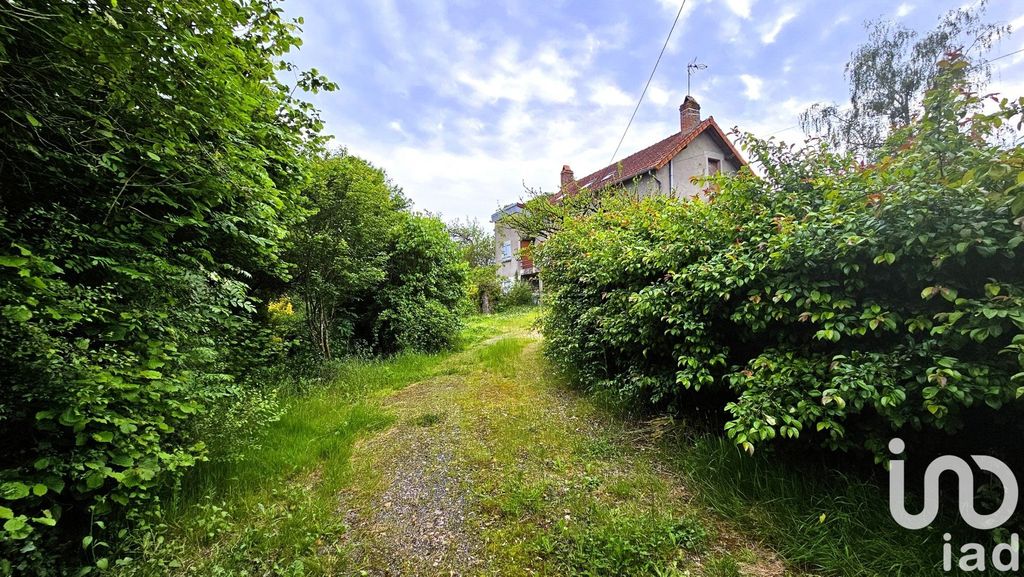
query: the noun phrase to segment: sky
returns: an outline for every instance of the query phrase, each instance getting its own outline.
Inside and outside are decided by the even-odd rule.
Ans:
[[[334,144],[383,168],[419,209],[447,219],[476,218],[485,224],[498,207],[528,197],[528,190],[555,191],[563,164],[570,164],[578,178],[609,164],[681,3],[670,0],[284,0],[285,15],[304,18],[301,48],[289,58],[302,68],[315,68],[340,85],[339,91],[308,96],[320,110]],[[797,115],[815,102],[847,102],[850,94],[842,71],[852,51],[866,39],[865,22],[882,16],[922,32],[933,28],[942,14],[964,3],[929,0],[887,1],[687,0],[681,17],[644,100],[615,161],[679,130],[678,108],[686,93],[686,64],[694,60],[707,66],[692,77],[691,93],[725,131],[735,126],[760,136],[802,141]],[[1024,7],[1016,1],[990,1],[985,19],[1011,25],[1015,33],[1003,38],[987,56],[992,58],[1024,48]],[[994,62],[991,89],[1012,96],[1024,95],[1024,52]]]

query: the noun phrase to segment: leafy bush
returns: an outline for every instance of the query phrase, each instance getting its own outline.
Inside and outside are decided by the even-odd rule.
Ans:
[[[45,575],[76,564],[83,551],[93,567],[106,568],[109,513],[135,514],[207,452],[194,420],[211,406],[224,406],[230,415],[243,359],[259,359],[266,349],[259,300],[287,273],[279,249],[286,230],[304,216],[296,193],[304,178],[304,151],[319,146],[317,113],[277,80],[279,70],[293,68],[281,58],[298,42],[294,26],[272,2],[126,1],[115,3],[24,2],[0,4],[0,183],[0,438],[0,573]],[[306,88],[331,88],[319,75],[302,73],[300,84]]]
[[[380,307],[374,322],[374,342],[378,351],[393,352],[405,349],[433,352],[453,346],[461,325],[459,306],[465,297],[467,278],[467,265],[462,261],[459,248],[448,234],[443,223],[438,218],[406,214],[399,225],[393,230],[388,259],[386,281],[378,288],[375,306]]]
[[[1024,367],[1024,229],[1024,151],[993,144],[1000,125],[1020,115],[1024,100],[1002,101],[997,112],[983,115],[978,97],[963,84],[964,62],[948,61],[926,98],[924,118],[895,135],[879,163],[865,167],[813,145],[800,149],[747,137],[746,145],[765,173],[715,179],[720,191],[710,202],[657,198],[634,202],[614,195],[604,200],[593,216],[571,221],[542,247],[542,271],[550,309],[545,328],[549,354],[589,386],[660,404],[685,404],[687,391],[705,388],[730,393],[728,435],[747,450],[764,441],[817,433],[828,447],[864,446],[881,453],[882,441],[901,429],[958,431],[969,407],[1014,410]]]
[[[529,306],[534,304],[534,289],[532,284],[526,281],[519,280],[511,284],[508,289],[501,294],[498,300],[498,310],[507,310],[514,307],[523,306]]]
[[[358,338],[367,339],[365,322],[359,318],[376,296],[378,288],[386,279],[386,262],[389,257],[388,235],[405,217],[406,202],[397,189],[390,184],[384,172],[358,157],[343,153],[318,158],[310,168],[310,181],[304,189],[303,197],[314,213],[291,233],[288,259],[297,265],[290,288],[302,306],[303,317],[307,325],[307,337],[321,358],[329,361],[336,353],[347,353]]]
[[[320,359],[329,360],[334,356],[364,352],[390,353],[405,349],[435,351],[451,346],[458,331],[460,306],[464,306],[467,282],[461,249],[438,218],[410,214],[407,201],[382,170],[355,156],[343,153],[318,158],[311,168],[311,178],[302,195],[315,214],[292,231],[289,258],[296,264],[294,278],[289,287],[300,307],[307,328],[306,335]]]

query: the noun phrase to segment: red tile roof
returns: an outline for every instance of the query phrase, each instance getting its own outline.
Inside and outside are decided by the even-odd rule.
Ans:
[[[733,160],[742,166],[747,164],[715,121],[712,116],[703,121],[693,130],[687,133],[678,132],[658,142],[615,163],[577,180],[574,189],[589,188],[596,190],[612,185],[624,182],[651,171],[660,169],[683,150],[701,134],[706,131],[719,142],[720,146],[731,154]],[[565,190],[554,196],[561,197]]]

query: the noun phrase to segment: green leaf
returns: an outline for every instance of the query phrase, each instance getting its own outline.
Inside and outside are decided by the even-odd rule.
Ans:
[[[10,508],[0,506],[0,519],[11,519],[14,517],[13,512]]]
[[[0,256],[0,266],[4,266],[9,267],[18,268],[22,267],[29,262],[29,259],[23,257],[9,256]]]
[[[3,526],[4,530],[13,535],[15,539],[24,538],[27,534],[24,529],[28,529],[25,517],[15,517],[7,520]]]
[[[40,127],[41,123],[29,112],[25,112],[26,119],[32,127]]]
[[[161,372],[153,370],[144,370],[139,373],[141,377],[148,379],[153,380],[161,379],[163,376]]]
[[[42,484],[35,484],[32,488],[32,494],[36,496],[42,496],[46,494],[48,490],[47,486]]]
[[[0,485],[0,498],[8,500],[17,500],[27,497],[30,493],[30,487],[24,483],[18,482],[6,482]]]
[[[8,305],[3,308],[3,315],[16,322],[25,322],[32,318],[32,313],[25,305]]]
[[[101,443],[108,443],[113,440],[114,434],[112,431],[103,431],[97,432],[92,435],[93,439]]]

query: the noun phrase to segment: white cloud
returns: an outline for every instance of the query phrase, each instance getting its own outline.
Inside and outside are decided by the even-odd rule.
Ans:
[[[392,120],[388,125],[389,128],[394,131],[400,133],[404,133],[401,123],[397,120]]]
[[[1012,32],[1017,32],[1024,28],[1024,14],[1010,21],[1009,24]]]
[[[734,18],[721,18],[719,25],[719,37],[724,41],[731,44],[735,44],[744,40],[742,33],[742,25],[741,20]]]
[[[762,138],[775,137],[790,142],[802,142],[805,136],[798,126],[799,115],[816,102],[816,100],[802,98],[790,97],[769,107],[759,109],[760,114],[743,120],[739,125],[742,130],[750,132]]]
[[[904,2],[898,6],[896,13],[896,18],[903,18],[911,13],[915,8],[915,6],[909,3]]]
[[[523,103],[536,100],[554,103],[566,103],[575,98],[576,91],[571,81],[578,76],[578,69],[563,59],[555,49],[546,47],[532,57],[524,59],[519,54],[519,46],[511,42],[504,44],[485,66],[456,66],[455,81],[470,89],[474,104],[492,103],[503,99]]]
[[[669,40],[667,51],[670,54],[678,53],[685,44],[683,31],[690,20],[693,13],[699,6],[703,0],[687,0],[682,6],[678,24],[672,36]],[[678,0],[657,0],[657,3],[667,12],[671,13],[673,16],[680,12],[681,2]]]
[[[671,95],[668,90],[656,84],[652,84],[647,93],[647,99],[653,104],[657,106],[663,106],[668,103]]]
[[[590,101],[600,106],[609,107],[634,105],[635,102],[633,98],[617,86],[606,80],[597,82],[592,85],[592,91],[590,97]]]
[[[741,74],[739,77],[745,87],[744,95],[750,100],[759,100],[762,95],[762,89],[764,81],[759,77],[747,74]]]
[[[796,17],[799,13],[795,7],[787,6],[783,10],[775,20],[767,27],[762,30],[761,38],[762,44],[770,44],[774,42],[785,25]]]
[[[745,19],[749,19],[751,15],[751,10],[754,0],[725,0],[726,5],[733,14]]]

